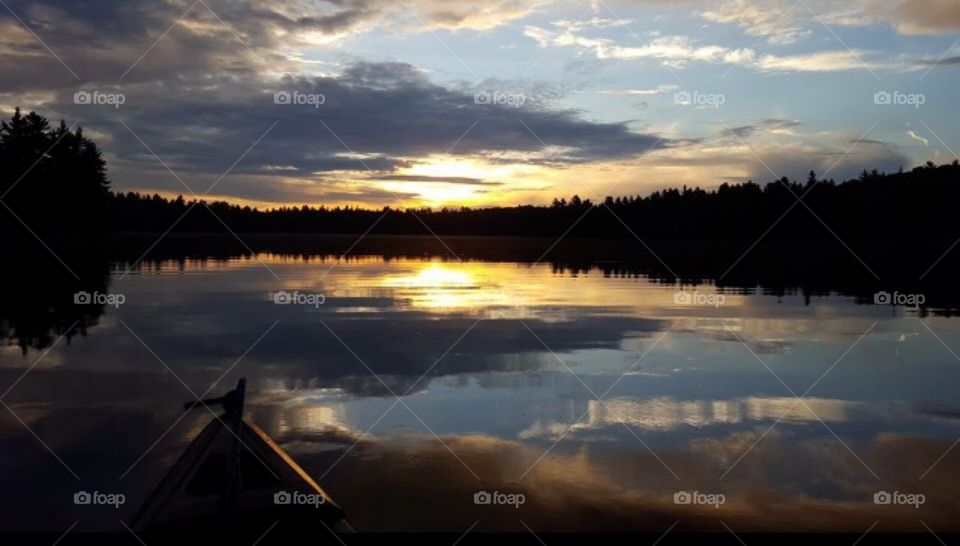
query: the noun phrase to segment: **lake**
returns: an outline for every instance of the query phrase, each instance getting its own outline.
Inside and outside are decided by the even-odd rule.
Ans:
[[[781,531],[958,531],[955,498],[960,482],[960,413],[960,321],[910,304],[886,305],[831,290],[810,294],[706,285],[682,286],[641,274],[612,274],[601,267],[563,268],[554,263],[372,255],[353,257],[260,253],[221,259],[159,260],[129,273],[121,262],[106,263],[83,290],[91,300],[75,306],[76,285],[53,283],[40,275],[30,287],[11,286],[2,317],[9,344],[0,349],[0,429],[3,445],[0,524],[5,530],[62,532],[78,521],[77,530],[118,532],[211,415],[202,409],[184,413],[183,403],[225,392],[246,376],[248,416],[285,448],[346,510],[348,525],[359,531],[536,531]],[[123,494],[119,508],[74,505],[78,490]]]

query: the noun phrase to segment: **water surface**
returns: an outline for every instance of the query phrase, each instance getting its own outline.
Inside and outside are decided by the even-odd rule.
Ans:
[[[248,378],[248,414],[296,458],[347,511],[350,525],[361,531],[464,531],[479,520],[476,531],[638,530],[660,533],[672,525],[689,530],[836,530],[861,533],[878,521],[877,530],[924,530],[920,520],[937,529],[957,531],[954,497],[960,489],[960,451],[949,450],[960,435],[959,373],[960,322],[903,306],[869,305],[848,296],[774,296],[751,290],[724,291],[708,285],[683,288],[637,276],[604,275],[598,270],[569,272],[544,264],[417,259],[291,257],[266,254],[229,260],[168,262],[128,274],[116,265],[89,289],[123,296],[123,303],[69,318],[71,288],[35,313],[59,324],[81,320],[84,335],[9,344],[0,350],[4,410],[1,417],[4,530],[64,530],[79,519],[79,530],[120,530],[172,462],[212,416],[203,410],[183,414],[181,403],[230,390],[240,375]],[[77,490],[124,492],[127,502],[118,509],[73,505]],[[523,493],[526,502],[520,507],[474,504],[477,491]],[[921,493],[926,501],[920,507],[874,504],[879,491]],[[675,495],[684,491],[724,495],[721,506],[675,504]],[[276,292],[285,291],[304,303],[276,304]]]

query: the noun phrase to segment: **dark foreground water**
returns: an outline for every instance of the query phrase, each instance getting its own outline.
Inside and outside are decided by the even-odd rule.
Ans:
[[[118,265],[86,290],[105,305],[73,305],[75,287],[18,287],[17,313],[3,313],[8,345],[0,349],[0,443],[0,528],[6,531],[64,531],[79,520],[76,530],[121,531],[151,489],[211,416],[204,410],[183,413],[182,403],[230,390],[241,375],[248,378],[248,416],[266,430],[347,510],[349,525],[360,531],[527,531],[650,531],[680,530],[791,531],[960,531],[955,500],[960,490],[960,448],[951,450],[960,435],[960,321],[905,305],[877,305],[847,296],[777,296],[749,290],[719,291],[710,284],[684,290],[640,277],[605,276],[595,269],[574,274],[547,265],[406,258],[306,259],[265,254],[223,261],[167,263],[128,274]],[[77,491],[124,494],[119,508],[74,504]],[[483,504],[484,493],[499,493],[492,504]]]

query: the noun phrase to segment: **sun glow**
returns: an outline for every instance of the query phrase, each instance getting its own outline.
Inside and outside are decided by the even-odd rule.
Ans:
[[[407,168],[400,170],[400,174],[429,177],[456,177],[473,178],[479,180],[484,180],[508,173],[509,169],[505,167],[495,167],[477,159],[438,157],[431,156],[424,159],[424,161]]]
[[[506,295],[495,285],[484,279],[480,269],[473,270],[467,265],[454,266],[433,262],[413,272],[391,275],[386,275],[379,279],[378,285],[383,288],[394,289],[401,297],[408,298],[413,307],[436,310],[479,309],[508,303]]]
[[[412,165],[400,168],[389,176],[378,180],[378,185],[384,189],[399,194],[411,195],[411,202],[407,205],[436,207],[446,205],[471,206],[499,204],[506,195],[516,191],[518,184],[543,170],[534,165],[490,163],[480,158],[454,157],[447,155],[431,155],[415,160]]]
[[[427,288],[454,289],[477,288],[478,286],[470,272],[462,269],[453,269],[441,264],[433,263],[411,275],[388,276],[383,279],[382,283],[386,286],[398,288]]]
[[[438,207],[447,204],[454,203],[459,206],[466,206],[478,203],[479,192],[472,186],[458,184],[435,182],[412,182],[383,182],[383,188],[398,194],[415,194],[414,205],[426,205],[432,207]]]

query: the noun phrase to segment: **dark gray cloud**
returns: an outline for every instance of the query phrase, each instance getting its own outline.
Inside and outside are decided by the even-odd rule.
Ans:
[[[183,176],[220,175],[269,128],[274,127],[235,167],[234,174],[314,178],[335,170],[370,170],[376,179],[391,175],[399,167],[409,165],[411,158],[444,153],[475,155],[509,153],[525,162],[556,165],[639,156],[649,149],[668,145],[654,136],[634,133],[625,124],[587,122],[571,110],[521,109],[503,105],[475,104],[473,94],[432,84],[417,68],[404,63],[360,64],[352,66],[336,77],[289,77],[272,83],[255,77],[207,77],[203,88],[194,87],[195,83],[152,82],[100,90],[104,92],[123,92],[127,101],[119,108],[73,104],[74,89],[59,90],[49,109],[112,137],[106,148],[130,167],[160,167],[150,153],[122,124],[121,120],[174,170]],[[275,93],[287,93],[291,97],[319,97],[300,104],[275,104]],[[174,192],[182,189],[175,180],[167,180]]]
[[[960,65],[960,55],[956,56],[946,57],[940,60],[934,59],[923,59],[917,63],[924,66],[955,66]]]
[[[721,132],[721,135],[726,136],[736,136],[741,138],[745,138],[752,135],[756,130],[759,126],[751,125],[743,125],[745,126],[730,127]]]
[[[6,89],[24,90],[75,85],[80,82],[150,81],[170,77],[202,77],[214,72],[247,73],[285,70],[297,64],[286,53],[318,46],[317,37],[366,32],[374,23],[419,33],[431,28],[491,28],[526,14],[532,8],[514,0],[492,0],[482,12],[467,5],[455,5],[443,0],[408,0],[400,3],[389,0],[241,0],[223,1],[171,0],[8,0],[0,14],[0,71]],[[65,69],[55,55],[64,61]]]
[[[792,119],[774,118],[768,118],[761,121],[761,125],[765,127],[775,129],[795,127],[803,125],[801,121]]]
[[[742,138],[746,138],[760,131],[765,131],[791,128],[801,126],[802,122],[796,120],[776,118],[766,118],[755,124],[741,125],[740,126],[728,127],[721,132],[721,136],[736,136]]]
[[[201,194],[271,127],[270,131],[233,169],[231,179],[217,188],[221,195],[268,201],[332,198],[333,194],[364,198],[368,188],[348,187],[342,171],[372,171],[369,180],[385,180],[414,159],[433,154],[483,155],[496,162],[524,162],[555,166],[639,156],[651,149],[670,145],[653,135],[635,133],[624,123],[599,123],[584,120],[578,111],[554,109],[537,99],[523,105],[476,104],[473,90],[466,86],[446,87],[432,83],[423,70],[404,62],[356,63],[340,68],[336,75],[280,77],[276,74],[303,74],[304,65],[279,53],[301,44],[302,32],[339,33],[388,9],[380,0],[318,2],[307,11],[295,0],[264,4],[243,1],[210,5],[182,0],[119,3],[97,0],[27,2],[14,0],[9,5],[40,38],[33,36],[9,13],[0,14],[0,30],[8,31],[0,41],[0,95],[5,103],[37,109],[50,117],[78,121],[105,149],[117,188],[180,192],[186,189],[158,163],[141,139],[195,191]],[[77,91],[124,94],[125,102],[120,108],[73,103]],[[276,93],[288,93],[301,104],[275,104]],[[448,183],[494,185],[498,182],[451,178]],[[414,9],[442,15],[431,2],[419,2]],[[285,182],[291,179],[302,179],[300,187]],[[63,67],[46,46],[64,61]]]

